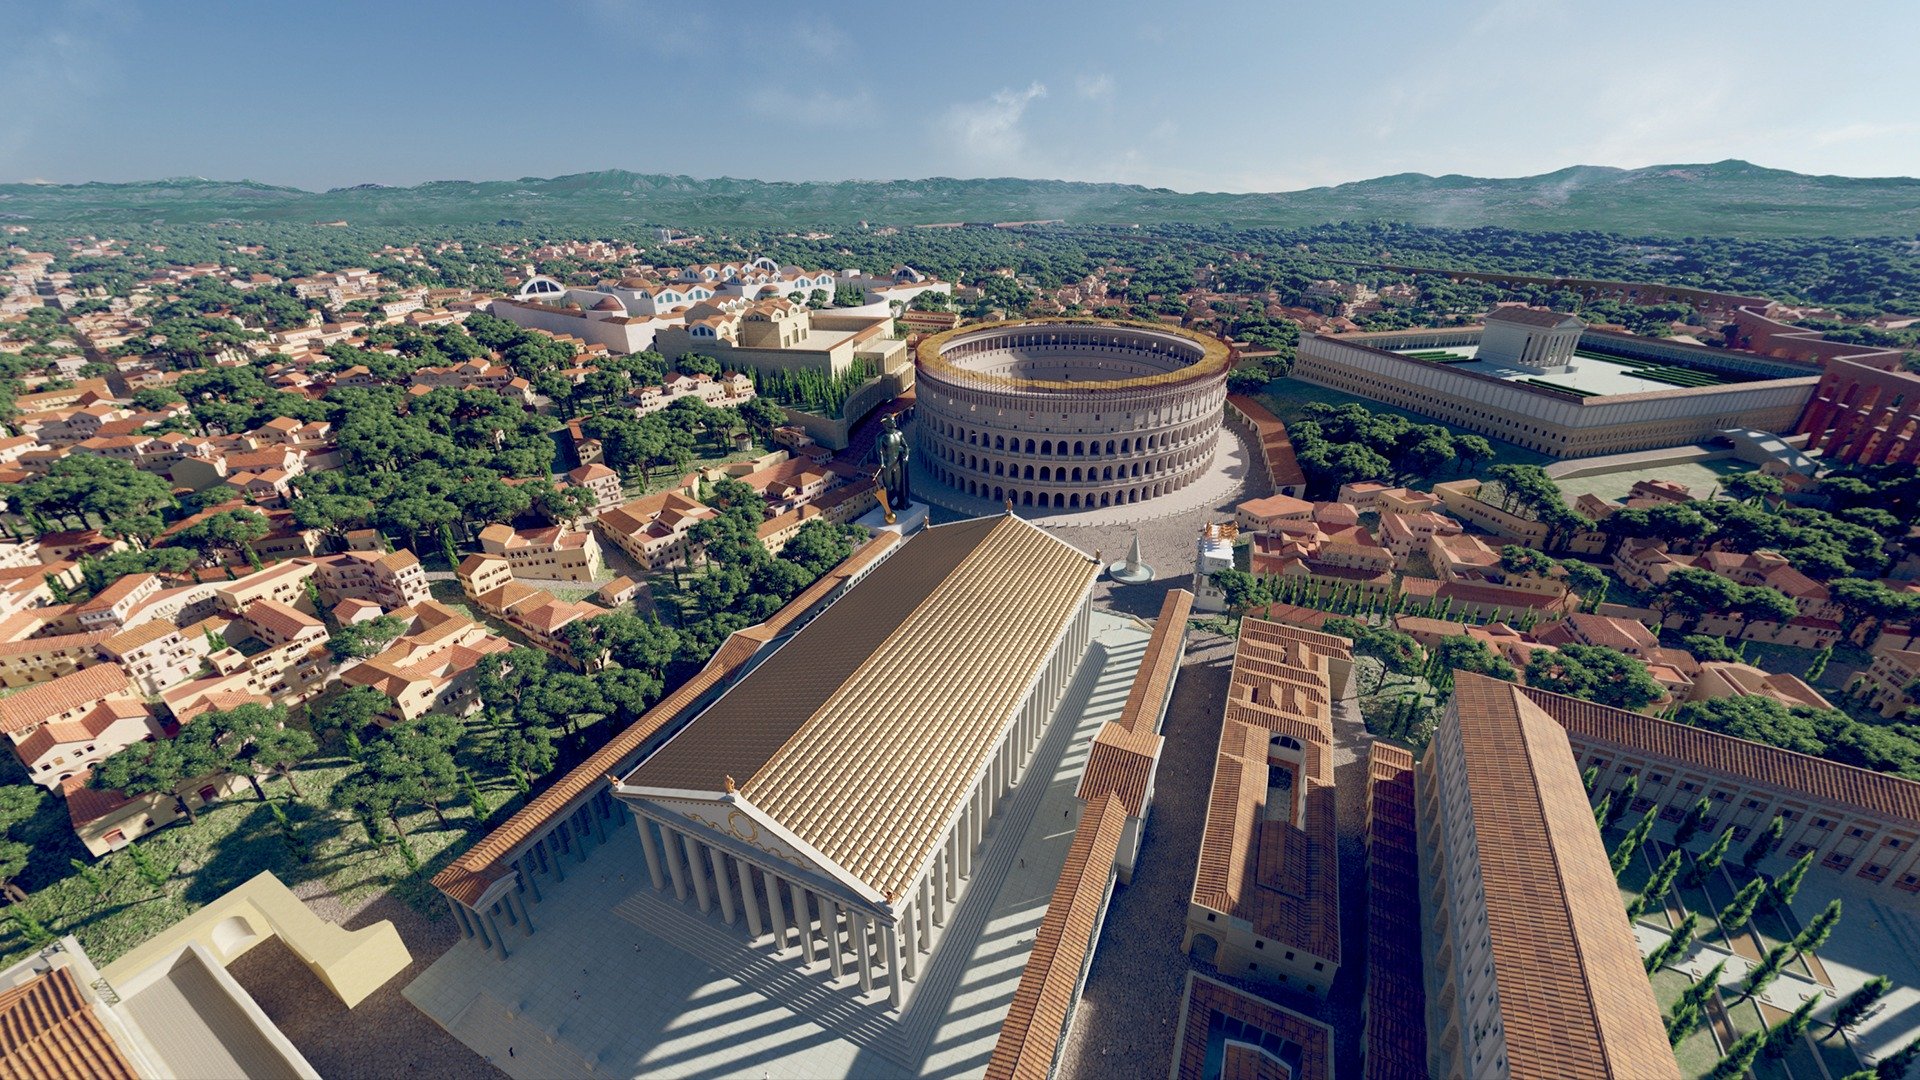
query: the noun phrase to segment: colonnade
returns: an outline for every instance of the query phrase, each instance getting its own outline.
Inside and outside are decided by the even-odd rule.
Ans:
[[[447,894],[448,905],[465,938],[477,938],[501,960],[509,955],[502,927],[512,927],[529,936],[536,930],[527,901],[541,901],[540,880],[565,881],[567,861],[584,862],[591,846],[607,842],[611,829],[619,826],[627,810],[604,788],[567,813],[556,817],[541,831],[524,844],[517,856],[505,864],[503,874],[479,896],[468,902]]]
[[[716,908],[727,926],[743,928],[749,941],[810,971],[822,963],[834,984],[853,978],[862,994],[884,988],[891,1007],[900,1008],[936,944],[936,930],[947,927],[955,906],[976,871],[976,858],[990,820],[1020,780],[1091,640],[1091,605],[1084,601],[1017,712],[1011,717],[996,748],[957,807],[943,839],[935,845],[914,880],[888,901],[868,901],[849,885],[763,848],[750,846],[695,820],[638,797],[628,804],[635,816],[652,887],[708,914]]]

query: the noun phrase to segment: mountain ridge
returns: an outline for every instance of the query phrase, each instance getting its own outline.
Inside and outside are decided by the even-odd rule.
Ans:
[[[885,180],[770,181],[611,169],[508,180],[432,180],[404,187],[369,183],[316,191],[255,181],[179,177],[153,181],[0,184],[0,219],[12,222],[302,222],[343,220],[363,225],[474,226],[505,220],[557,229],[662,225],[686,229],[848,227],[859,221],[901,226],[970,221],[1065,220],[1075,224],[1229,223],[1236,227],[1298,227],[1338,221],[1375,221],[1459,227],[1493,225],[1540,231],[1594,230],[1643,235],[1770,235],[1911,236],[1920,231],[1920,178],[1810,176],[1732,160],[1635,168],[1577,165],[1533,176],[1501,178],[1411,172],[1284,192],[1186,192],[1129,184],[1006,177]]]

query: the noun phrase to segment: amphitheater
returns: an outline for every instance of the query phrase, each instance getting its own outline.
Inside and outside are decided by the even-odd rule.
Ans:
[[[1115,321],[1040,319],[969,325],[931,337],[917,346],[916,429],[922,467],[938,482],[967,496],[1026,507],[1072,510],[1140,503],[1177,492],[1209,473],[1220,434],[1231,353],[1221,340],[1173,326]]]

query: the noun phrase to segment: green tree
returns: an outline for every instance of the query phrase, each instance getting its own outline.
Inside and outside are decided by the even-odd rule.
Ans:
[[[1741,984],[1740,995],[1742,1000],[1758,996],[1777,978],[1789,958],[1791,947],[1788,943],[1776,944],[1765,954],[1759,963],[1750,967]]]
[[[229,770],[246,776],[258,797],[266,801],[259,777],[276,774],[284,780],[296,798],[302,796],[293,774],[294,767],[312,756],[318,749],[314,738],[306,731],[289,723],[286,707],[245,704],[226,711],[203,714],[194,723],[210,725],[214,729],[216,741]]]
[[[55,461],[42,476],[5,489],[8,499],[19,512],[84,528],[91,522],[107,523],[130,518],[143,518],[158,523],[157,512],[174,504],[171,487],[158,476],[140,470],[124,460],[93,454],[72,454]]]
[[[1833,647],[1831,643],[1816,652],[1804,676],[1805,681],[1810,684],[1815,682],[1824,674],[1833,654]]]
[[[94,770],[90,784],[96,789],[119,792],[127,796],[162,795],[173,798],[190,823],[197,822],[197,810],[181,791],[187,785],[222,772],[222,756],[212,737],[211,725],[187,724],[174,739],[136,743],[107,757]]]
[[[1611,867],[1616,878],[1620,876],[1630,864],[1632,859],[1644,843],[1651,830],[1654,819],[1652,814],[1642,816],[1634,827],[1626,834],[1615,848],[1610,858]]]
[[[1790,907],[1803,879],[1812,865],[1813,853],[1807,851],[1793,866],[1771,881],[1772,907],[1783,910]]]
[[[133,863],[137,875],[155,890],[163,889],[169,881],[171,876],[167,869],[159,865],[141,844],[134,843],[123,849],[128,859]]]
[[[1673,930],[1670,934],[1644,961],[1645,970],[1650,974],[1659,970],[1672,960],[1683,955],[1690,946],[1699,921],[1697,914],[1689,912]]]
[[[1844,1030],[1859,1022],[1892,988],[1892,980],[1884,975],[1876,975],[1868,980],[1842,1000],[1830,1021],[1830,1033]]]
[[[1904,1080],[1914,1061],[1920,1058],[1920,1038],[1916,1038],[1875,1064],[1875,1073],[1877,1080]]]
[[[1734,1042],[1725,1055],[1707,1075],[1707,1080],[1734,1080],[1745,1077],[1765,1042],[1766,1032],[1760,1029],[1742,1036]]]
[[[1677,847],[1685,847],[1712,817],[1713,808],[1709,800],[1702,796],[1688,811],[1676,828],[1674,842]]]
[[[1727,826],[1706,850],[1694,858],[1688,877],[1689,883],[1694,886],[1701,886],[1712,873],[1719,868],[1732,841],[1734,826]]]
[[[1774,851],[1783,838],[1786,823],[1783,817],[1776,814],[1748,847],[1742,857],[1742,864],[1748,869],[1752,869]]]
[[[1671,887],[1681,869],[1683,857],[1679,848],[1669,849],[1667,855],[1651,876],[1646,886],[1628,906],[1629,921],[1638,919],[1647,908],[1662,901]]]
[[[407,629],[407,624],[395,616],[382,614],[370,619],[337,627],[328,637],[328,650],[337,662],[352,659],[362,659],[376,655]]]
[[[1766,1045],[1763,1052],[1771,1059],[1785,1058],[1804,1037],[1812,1024],[1814,1010],[1825,1001],[1822,995],[1812,995],[1804,998],[1794,1011],[1768,1029]]]
[[[1636,710],[1666,696],[1666,690],[1648,674],[1643,662],[1608,648],[1568,643],[1556,650],[1541,650],[1533,653],[1527,668],[1528,685],[1618,708]]]
[[[1805,925],[1792,942],[1794,956],[1817,950],[1824,945],[1841,916],[1843,907],[1841,899],[1835,898],[1817,915]]]
[[[1603,823],[1603,829],[1613,829],[1637,796],[1639,785],[1638,776],[1630,776],[1617,793],[1619,797],[1612,805]]]
[[[1763,879],[1756,878],[1746,883],[1720,911],[1716,917],[1722,932],[1728,935],[1736,934],[1749,923],[1766,885]]]

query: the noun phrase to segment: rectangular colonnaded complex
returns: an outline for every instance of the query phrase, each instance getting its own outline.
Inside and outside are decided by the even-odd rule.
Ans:
[[[1593,329],[1572,316],[1511,306],[1491,312],[1482,326],[1339,335],[1304,334],[1292,374],[1296,378],[1401,408],[1555,457],[1572,458],[1704,442],[1731,428],[1792,432],[1820,377],[1819,364]]]

